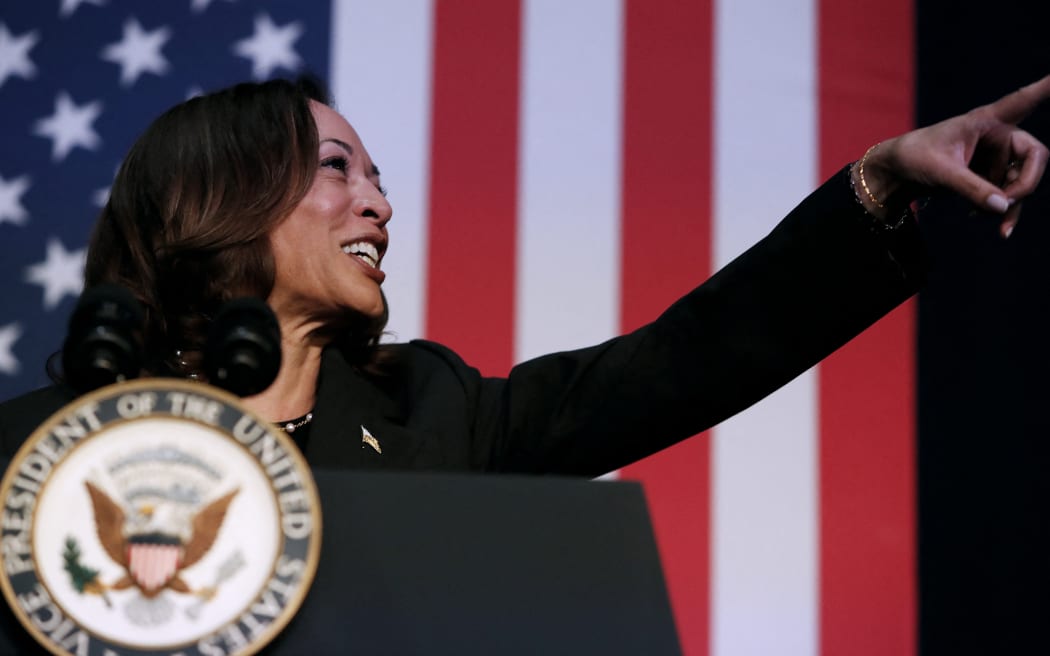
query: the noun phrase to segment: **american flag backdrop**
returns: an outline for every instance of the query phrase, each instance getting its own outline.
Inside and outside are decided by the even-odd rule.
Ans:
[[[123,153],[151,119],[176,101],[238,81],[310,71],[330,81],[338,109],[354,124],[380,168],[395,211],[385,286],[397,339],[424,337],[446,343],[486,374],[499,375],[524,358],[601,341],[644,323],[766,233],[807,192],[878,140],[909,129],[916,121],[916,0],[335,0],[331,2],[218,0],[41,0],[0,6],[0,400],[47,383],[42,364],[61,344],[65,321],[80,291],[86,238]],[[919,623],[916,458],[916,305],[913,300],[823,363],[752,409],[707,433],[617,473],[646,486],[683,649],[687,655],[917,654]],[[992,83],[978,102],[1006,90]]]

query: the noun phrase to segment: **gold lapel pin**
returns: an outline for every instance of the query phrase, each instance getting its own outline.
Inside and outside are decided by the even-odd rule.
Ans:
[[[362,432],[362,449],[366,444],[372,447],[378,454],[382,454],[382,450],[379,442],[362,424],[361,428]]]

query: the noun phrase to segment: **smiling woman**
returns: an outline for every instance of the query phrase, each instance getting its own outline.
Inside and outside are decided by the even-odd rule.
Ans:
[[[379,169],[371,160],[356,132],[343,117],[327,106],[311,98],[310,109],[319,139],[318,167],[309,188],[288,217],[281,221],[269,237],[276,270],[267,300],[277,316],[283,338],[283,358],[285,363],[273,386],[246,403],[277,418],[305,416],[315,404],[313,392],[323,349],[333,337],[333,328],[343,330],[347,317],[386,322],[386,302],[380,288],[385,276],[379,265],[388,243],[386,225],[393,213],[379,183]]]
[[[379,171],[352,126],[327,104],[317,84],[281,81],[240,85],[178,105],[158,119],[135,145],[121,168],[90,245],[86,284],[116,283],[128,288],[146,307],[147,374],[202,377],[200,354],[207,329],[224,302],[250,295],[268,301],[281,327],[281,368],[272,386],[244,402],[258,414],[287,428],[312,464],[320,466],[545,472],[593,476],[621,467],[720,422],[778,388],[846,342],[917,290],[924,272],[921,242],[910,203],[935,189],[952,191],[1002,218],[1004,234],[1013,226],[1023,198],[1032,192],[1046,167],[1047,149],[1014,124],[1050,95],[1050,76],[990,105],[872,147],[800,203],[772,233],[646,326],[588,349],[550,355],[518,364],[507,378],[485,378],[446,347],[425,341],[379,346],[387,315],[381,268],[392,211],[380,185]],[[13,453],[36,425],[75,394],[59,384],[0,406],[0,438],[7,453]]]
[[[387,242],[384,226],[392,211],[378,190],[378,173],[350,125],[328,106],[323,88],[307,78],[294,83],[281,80],[261,84],[245,84],[179,104],[156,120],[131,149],[122,166],[93,235],[85,275],[86,287],[109,281],[130,288],[146,309],[145,346],[149,373],[202,377],[201,352],[210,320],[230,299],[247,296],[272,300],[288,344],[307,343],[309,334],[326,326],[341,325],[340,335],[350,351],[368,349],[377,339],[386,321],[378,259]],[[341,249],[363,247],[378,249],[372,267],[361,267],[359,258],[348,258]]]
[[[286,333],[311,332],[331,321],[355,312],[372,317],[382,316],[384,303],[379,287],[386,276],[378,267],[387,245],[386,224],[393,213],[379,186],[378,169],[372,162],[353,128],[335,110],[311,100],[311,109],[320,139],[319,156],[320,166],[308,191],[288,217],[277,226],[270,239],[276,266],[276,278],[269,299]],[[293,326],[292,317],[298,318]]]

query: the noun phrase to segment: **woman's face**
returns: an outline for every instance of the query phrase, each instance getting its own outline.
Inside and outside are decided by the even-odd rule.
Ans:
[[[393,212],[380,187],[379,173],[354,130],[344,118],[327,106],[311,101],[311,109],[319,134],[318,170],[308,192],[289,217],[279,224],[270,236],[276,271],[274,287],[268,300],[282,323],[301,319],[307,322],[337,318],[351,312],[377,318],[384,312],[384,301],[379,289],[386,275],[379,268],[388,243],[386,225]]]

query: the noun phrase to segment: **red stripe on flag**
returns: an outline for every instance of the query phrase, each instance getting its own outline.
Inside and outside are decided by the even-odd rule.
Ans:
[[[706,0],[627,0],[625,10],[626,34],[624,72],[623,218],[622,239],[622,329],[626,332],[652,320],[669,305],[710,273],[711,263],[712,25],[712,5]],[[624,477],[644,482],[684,653],[688,656],[708,654],[709,618],[709,442],[706,436],[691,439],[623,470]]]
[[[859,656],[893,654],[906,656],[917,652],[915,488],[915,303],[909,302],[825,361],[819,370],[821,507],[820,632],[822,654]],[[846,162],[859,157],[870,144],[912,128],[914,100],[913,6],[911,0],[887,0],[871,11],[859,11],[852,3],[820,2],[820,174],[826,178]]]
[[[514,293],[519,94],[520,7],[518,0],[444,0],[435,4],[433,98],[431,141],[429,242],[428,246],[426,332],[428,338],[455,345],[462,357],[488,375],[504,375],[513,362]]]

